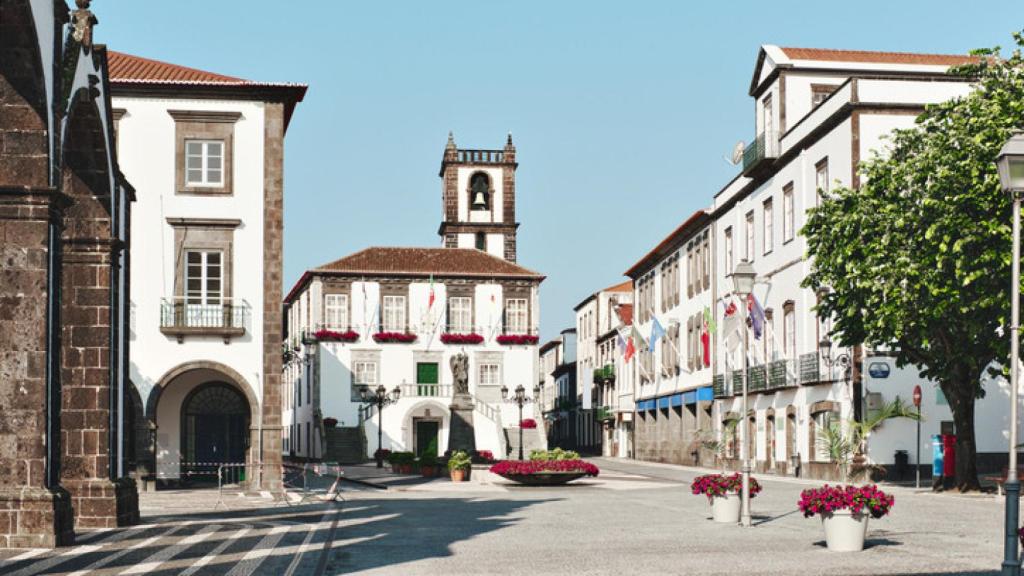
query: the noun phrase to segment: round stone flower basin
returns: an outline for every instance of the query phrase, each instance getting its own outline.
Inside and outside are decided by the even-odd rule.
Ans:
[[[586,472],[540,472],[532,474],[501,474],[501,476],[518,484],[533,486],[549,486],[562,485],[585,476]]]

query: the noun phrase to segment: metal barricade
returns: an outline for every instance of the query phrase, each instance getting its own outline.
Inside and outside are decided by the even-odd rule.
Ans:
[[[285,463],[283,467],[283,478],[286,495],[285,502],[292,504],[292,499],[287,497],[287,494],[296,494],[298,498],[297,505],[316,500],[325,501],[334,501],[341,498],[340,485],[343,472],[340,466],[335,463]]]

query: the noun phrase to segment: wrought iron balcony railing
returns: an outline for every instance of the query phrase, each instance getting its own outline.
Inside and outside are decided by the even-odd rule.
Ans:
[[[222,336],[226,342],[233,338],[243,336],[250,325],[251,309],[246,300],[233,298],[223,298],[216,302],[208,301],[204,303],[185,297],[176,297],[161,299],[160,329],[162,333],[176,337],[180,343],[187,336]]]
[[[600,368],[594,369],[593,374],[594,382],[599,383],[616,379],[615,378],[615,367],[611,363]]]
[[[752,143],[747,146],[744,150],[743,157],[743,175],[749,176],[771,164],[770,160],[776,158],[779,153],[779,132],[771,131],[759,133]]]

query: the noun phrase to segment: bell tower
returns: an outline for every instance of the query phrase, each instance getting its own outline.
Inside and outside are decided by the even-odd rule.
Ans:
[[[453,136],[450,132],[439,174],[442,179],[443,216],[439,231],[444,248],[476,248],[512,262],[516,262],[516,235],[519,224],[516,220],[515,195],[516,150],[510,133],[503,149],[459,149],[456,145]]]

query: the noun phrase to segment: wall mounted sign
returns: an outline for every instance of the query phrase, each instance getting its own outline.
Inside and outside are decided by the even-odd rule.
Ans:
[[[888,363],[884,362],[871,362],[868,367],[868,372],[871,377],[881,379],[888,378],[891,372],[891,369]]]

